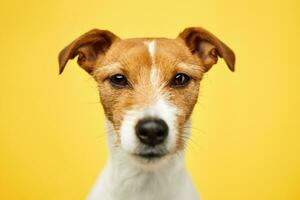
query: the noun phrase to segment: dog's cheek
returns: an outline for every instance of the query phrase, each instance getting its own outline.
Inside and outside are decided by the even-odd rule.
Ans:
[[[117,134],[118,138],[117,142],[123,149],[129,153],[134,153],[135,149],[138,144],[137,138],[135,134],[135,125],[140,117],[140,112],[135,109],[136,105],[136,98],[134,98],[134,94],[130,91],[121,89],[116,91],[116,93],[105,96],[105,109],[110,117],[110,121],[112,122]]]
[[[171,96],[170,100],[172,104],[176,105],[181,112],[178,112],[176,116],[176,127],[177,131],[176,140],[176,150],[180,150],[184,148],[186,142],[188,137],[189,137],[191,123],[190,121],[190,117],[197,101],[198,97],[199,84],[197,82],[193,82],[189,87],[180,89],[173,91],[173,93]]]
[[[113,114],[112,109],[114,106],[114,101],[112,101],[115,95],[111,93],[111,91],[107,89],[108,88],[101,86],[103,87],[99,87],[99,94],[101,103],[105,114],[108,120],[112,122],[113,124]]]
[[[112,89],[111,86],[103,85],[102,84],[100,88],[99,86],[99,90],[100,100],[103,107],[103,109],[107,119],[111,122],[117,134],[119,131],[123,115],[123,108],[120,102],[122,102],[120,98],[121,97],[122,97],[121,91],[115,90]]]
[[[141,112],[140,112],[136,110],[130,110],[125,113],[120,127],[120,142],[122,147],[126,152],[130,153],[134,153],[139,143],[135,133],[135,125],[137,122],[141,117]]]

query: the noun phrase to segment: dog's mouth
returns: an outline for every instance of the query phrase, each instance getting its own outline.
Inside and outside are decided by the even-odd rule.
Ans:
[[[142,153],[138,154],[135,154],[136,156],[141,158],[143,159],[150,160],[159,159],[165,156],[167,154],[152,153]]]
[[[162,148],[151,148],[143,147],[138,150],[140,151],[135,152],[133,155],[138,158],[144,160],[152,161],[153,160],[158,160],[164,157],[168,154],[168,152],[164,147]]]

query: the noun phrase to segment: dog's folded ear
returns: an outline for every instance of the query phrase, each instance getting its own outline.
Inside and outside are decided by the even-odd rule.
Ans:
[[[63,49],[59,54],[59,73],[62,73],[69,59],[74,59],[78,54],[78,59],[77,61],[80,66],[89,73],[93,71],[95,63],[99,56],[104,56],[106,52],[115,41],[119,39],[118,37],[109,31],[103,30],[94,29],[84,34],[75,40],[70,44]]]
[[[199,56],[204,65],[206,72],[217,62],[218,56],[223,58],[231,71],[234,71],[235,57],[234,52],[230,48],[211,33],[204,29],[199,27],[191,27],[186,29],[179,34],[178,38],[183,39],[185,43],[193,54]]]

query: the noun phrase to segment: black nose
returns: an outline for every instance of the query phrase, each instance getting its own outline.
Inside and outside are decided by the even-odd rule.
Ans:
[[[164,141],[168,134],[168,127],[164,120],[159,119],[155,118],[147,118],[139,121],[136,126],[136,132],[137,136],[141,142],[147,145],[152,146],[158,145]]]

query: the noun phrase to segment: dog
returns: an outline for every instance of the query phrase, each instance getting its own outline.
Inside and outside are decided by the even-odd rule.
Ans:
[[[100,176],[87,200],[197,200],[199,197],[183,164],[184,150],[189,137],[191,124],[190,117],[198,98],[200,82],[204,74],[216,63],[219,57],[223,58],[230,70],[234,72],[235,60],[234,52],[225,44],[210,32],[200,27],[191,27],[183,30],[176,39],[158,38],[143,38],[121,39],[110,31],[94,29],[84,34],[63,49],[59,55],[59,73],[62,73],[68,61],[78,56],[78,64],[96,80],[99,90],[100,98],[106,117],[106,132],[110,153],[108,164]]]

